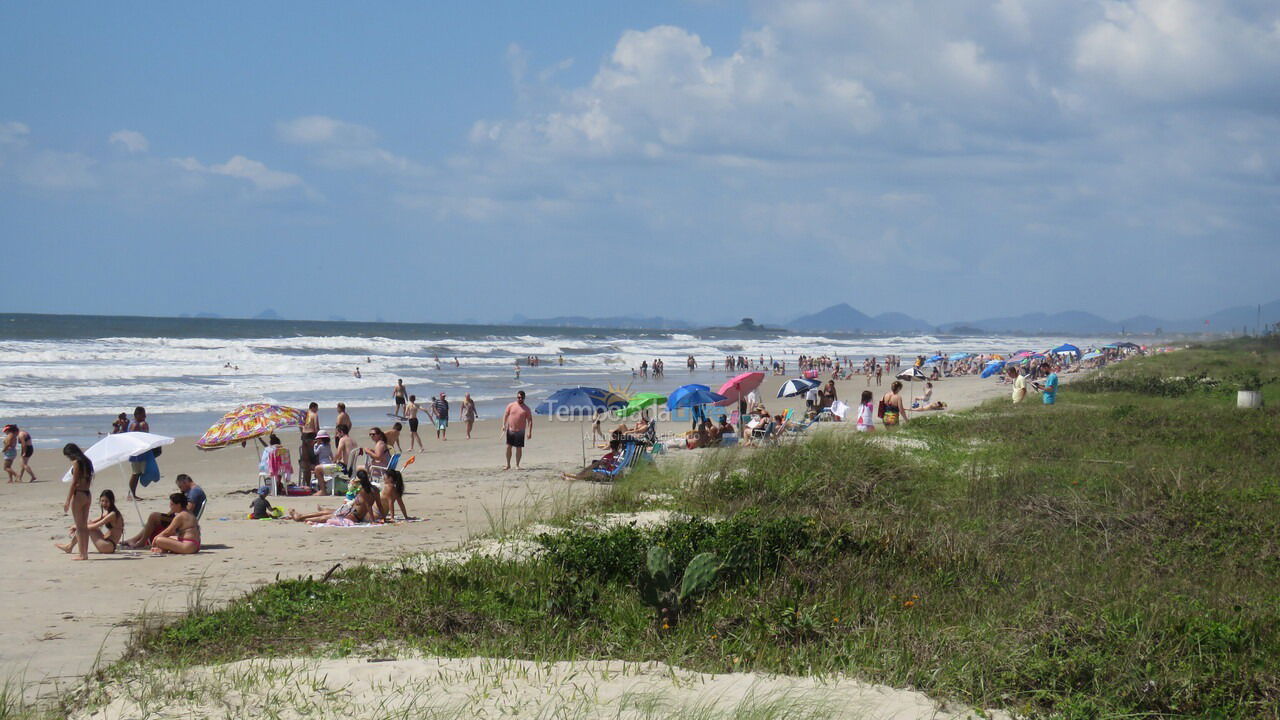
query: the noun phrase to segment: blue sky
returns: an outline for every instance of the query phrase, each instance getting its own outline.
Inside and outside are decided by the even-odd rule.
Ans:
[[[0,311],[252,315],[269,306],[287,317],[449,321],[556,315],[660,314],[703,321],[753,315],[775,321],[844,301],[867,312],[904,311],[937,322],[1026,311],[1089,310],[1114,319],[1140,313],[1176,317],[1280,298],[1280,7],[1273,2],[1162,0],[1066,3],[1035,0],[872,2],[430,3],[2,4],[0,16]]]

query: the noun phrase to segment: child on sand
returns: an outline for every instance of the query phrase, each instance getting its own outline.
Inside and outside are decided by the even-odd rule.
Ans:
[[[856,429],[860,432],[869,432],[874,430],[874,425],[875,409],[873,403],[873,393],[869,390],[864,390],[861,394],[858,412],[856,418]]]
[[[251,503],[251,519],[267,519],[273,517],[273,507],[267,499],[267,495],[269,491],[268,486],[258,487],[257,496]]]

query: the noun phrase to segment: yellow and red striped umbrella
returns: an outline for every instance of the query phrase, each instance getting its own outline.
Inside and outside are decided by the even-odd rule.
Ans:
[[[305,419],[305,411],[295,408],[265,403],[254,403],[241,406],[225,415],[198,439],[196,443],[197,447],[204,450],[216,449],[269,434],[279,429],[290,427],[300,427]]]

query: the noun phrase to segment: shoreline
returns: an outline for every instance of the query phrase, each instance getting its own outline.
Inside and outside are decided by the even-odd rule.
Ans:
[[[474,535],[509,526],[593,495],[603,485],[562,479],[560,473],[580,466],[585,423],[535,416],[534,436],[527,445],[524,470],[503,472],[503,446],[497,420],[477,420],[472,440],[466,440],[461,423],[450,424],[450,440],[440,443],[425,422],[420,431],[428,446],[405,471],[407,509],[424,521],[366,528],[313,528],[287,521],[252,521],[245,518],[257,474],[257,452],[233,447],[215,451],[196,450],[193,437],[180,438],[161,456],[162,483],[142,490],[142,503],[121,503],[128,535],[138,530],[138,516],[160,509],[177,473],[189,473],[210,495],[202,523],[204,545],[199,555],[154,557],[147,553],[90,554],[90,563],[72,563],[49,542],[64,537],[70,520],[60,512],[67,487],[58,481],[65,467],[60,454],[38,451],[32,463],[42,482],[0,486],[0,538],[9,549],[0,566],[14,592],[0,611],[4,642],[0,654],[0,674],[20,678],[41,693],[89,673],[97,659],[114,660],[124,648],[137,613],[162,614],[186,612],[193,603],[218,603],[280,577],[322,574],[335,564],[382,563],[404,554],[453,548]],[[962,410],[1009,391],[993,381],[970,376],[935,382],[935,398],[946,400],[950,411]],[[803,398],[773,398],[785,376],[767,376],[760,392],[771,412],[803,408]],[[128,477],[123,466],[103,470],[95,479],[94,494],[109,486],[123,499]],[[339,500],[313,497],[270,498],[284,508],[334,507]],[[853,397],[866,386],[862,376],[836,383],[841,398]],[[660,422],[659,434],[683,432],[687,422]],[[282,433],[287,446],[296,442],[295,429]],[[870,385],[876,396],[888,389],[888,378],[882,386]],[[322,424],[332,425],[332,414],[322,411]],[[684,459],[701,450],[672,453]],[[587,447],[588,461],[602,453]]]

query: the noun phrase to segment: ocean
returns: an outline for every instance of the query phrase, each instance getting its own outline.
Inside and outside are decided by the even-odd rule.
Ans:
[[[93,443],[118,414],[145,405],[154,432],[176,436],[198,436],[224,413],[242,403],[264,401],[302,407],[315,400],[330,423],[335,402],[345,401],[356,424],[388,423],[393,386],[398,378],[420,399],[445,391],[455,408],[467,391],[476,400],[481,417],[492,417],[522,388],[534,405],[557,388],[578,385],[665,391],[691,381],[716,387],[726,379],[722,358],[729,354],[785,360],[790,371],[799,355],[832,355],[860,360],[869,355],[971,352],[1007,352],[1028,347],[1043,349],[1066,339],[1080,344],[1107,340],[1000,336],[946,337],[928,336],[836,337],[724,331],[682,332],[430,324],[0,314],[0,423],[15,423],[31,432],[38,447],[55,447],[67,442]],[[666,379],[632,378],[632,368],[661,357],[667,365]],[[684,359],[692,354],[702,367],[688,373]],[[529,355],[541,359],[539,367],[522,366]],[[517,359],[522,363],[518,380],[514,369]]]

